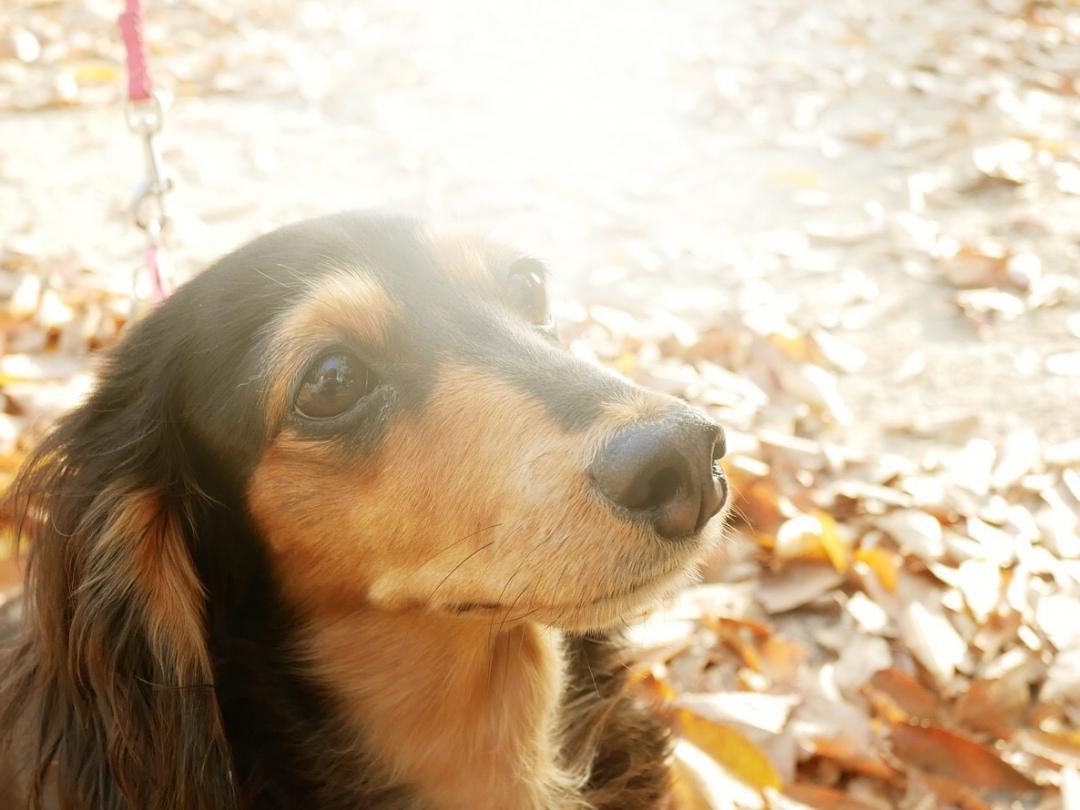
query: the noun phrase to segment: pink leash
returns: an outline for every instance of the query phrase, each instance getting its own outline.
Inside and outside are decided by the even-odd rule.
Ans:
[[[169,220],[165,198],[173,185],[165,172],[156,138],[164,122],[164,112],[159,98],[154,92],[149,72],[146,47],[143,35],[141,0],[125,0],[125,9],[118,18],[118,25],[125,48],[128,77],[128,103],[126,117],[129,128],[142,139],[147,174],[137,187],[131,203],[133,222],[147,233],[146,270],[150,280],[152,300],[156,303],[163,301],[171,292],[164,267],[167,261],[165,241]],[[137,289],[138,273],[133,286]]]
[[[128,74],[128,97],[130,102],[142,102],[150,99],[153,89],[147,66],[147,55],[142,30],[141,0],[126,0],[125,9],[118,18],[118,24],[125,48]]]

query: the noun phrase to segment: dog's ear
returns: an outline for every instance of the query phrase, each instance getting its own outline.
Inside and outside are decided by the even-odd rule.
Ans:
[[[20,728],[34,736],[24,775],[33,804],[47,802],[51,793],[61,808],[159,808],[163,810],[216,810],[235,806],[235,788],[214,686],[205,622],[205,595],[192,554],[206,497],[186,481],[178,437],[169,437],[170,423],[143,411],[133,420],[131,401],[107,408],[108,389],[63,422],[17,481],[14,503],[18,532],[29,547],[24,639],[9,666],[1,696],[5,736]]]

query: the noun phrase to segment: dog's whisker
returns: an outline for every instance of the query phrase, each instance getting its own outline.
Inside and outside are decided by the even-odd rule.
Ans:
[[[432,555],[424,560],[425,564],[430,563],[449,550],[483,533],[500,527],[502,523],[496,523],[476,530],[460,538],[441,548]]]
[[[495,541],[489,541],[471,552],[455,565],[442,579],[428,596],[428,602],[433,601],[436,594],[452,575],[471,559],[481,552],[493,545]]]

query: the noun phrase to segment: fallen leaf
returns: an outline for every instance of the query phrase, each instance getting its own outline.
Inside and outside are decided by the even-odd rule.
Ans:
[[[715,772],[716,766],[708,761],[708,756],[684,741],[678,740],[673,750],[672,787],[675,797],[677,810],[735,810],[735,804],[727,797],[719,794]]]
[[[1022,721],[1031,701],[1028,683],[1021,673],[1013,673],[997,679],[974,679],[958,700],[955,709],[956,722],[973,730],[988,733],[999,739],[1008,739]]]
[[[880,637],[854,633],[849,638],[841,650],[834,671],[836,683],[842,694],[853,699],[865,683],[877,672],[889,668],[893,662],[893,657],[888,643]]]
[[[753,727],[772,734],[778,734],[783,730],[793,710],[801,702],[798,695],[757,694],[749,692],[714,692],[710,693],[684,693],[675,702],[696,715],[720,724],[734,723]]]
[[[903,606],[899,621],[900,634],[915,658],[919,660],[943,687],[948,685],[967,651],[967,644],[938,605],[913,602]]]
[[[899,565],[895,555],[880,547],[861,548],[856,551],[855,559],[864,564],[873,571],[881,585],[889,592],[895,592],[897,588]]]
[[[726,770],[746,784],[760,791],[770,787],[780,790],[781,781],[778,773],[764,753],[740,732],[731,727],[716,723],[683,709],[678,712],[679,726],[682,736],[723,766]]]
[[[787,567],[782,571],[764,578],[757,592],[757,599],[769,613],[782,613],[813,601],[834,589],[843,581],[843,575],[830,566],[798,563]]]
[[[717,810],[723,807],[734,807],[729,803],[722,805],[714,802],[711,796],[708,776],[699,772],[692,763],[687,761],[683,751],[676,749],[672,764],[672,789],[678,810]]]
[[[865,689],[871,693],[875,693],[889,700],[904,720],[912,719],[919,720],[933,720],[938,717],[940,710],[939,702],[935,695],[912,676],[894,667],[876,672]]]
[[[892,750],[899,759],[929,774],[956,781],[976,791],[991,793],[1023,794],[1035,789],[1034,782],[1006,763],[991,749],[977,742],[937,726],[906,723],[893,725],[891,737]]]
[[[842,770],[863,774],[887,782],[898,781],[898,773],[879,756],[871,750],[854,746],[851,741],[840,737],[814,739],[809,744],[809,748],[813,755],[831,760],[841,766]]]
[[[943,556],[945,552],[941,525],[935,517],[925,512],[913,509],[904,509],[895,511],[878,520],[878,527],[894,538],[905,553],[913,555],[921,559],[936,560]]]
[[[1035,622],[1040,630],[1054,646],[1060,650],[1080,648],[1080,598],[1063,593],[1045,595],[1039,599],[1035,608]]]
[[[986,622],[996,608],[1001,597],[1003,581],[1001,569],[996,562],[971,559],[963,561],[957,570],[956,584],[975,620],[980,623]]]

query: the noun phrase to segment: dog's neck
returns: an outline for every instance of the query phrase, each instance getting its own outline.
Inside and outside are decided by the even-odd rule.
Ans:
[[[483,622],[416,609],[397,611],[368,608],[331,617],[321,616],[308,643],[316,674],[344,704],[364,742],[391,779],[409,785],[437,810],[496,807],[510,810],[563,807],[573,804],[572,780],[557,766],[557,719],[563,684],[561,641],[556,631],[523,623],[500,631]]]

